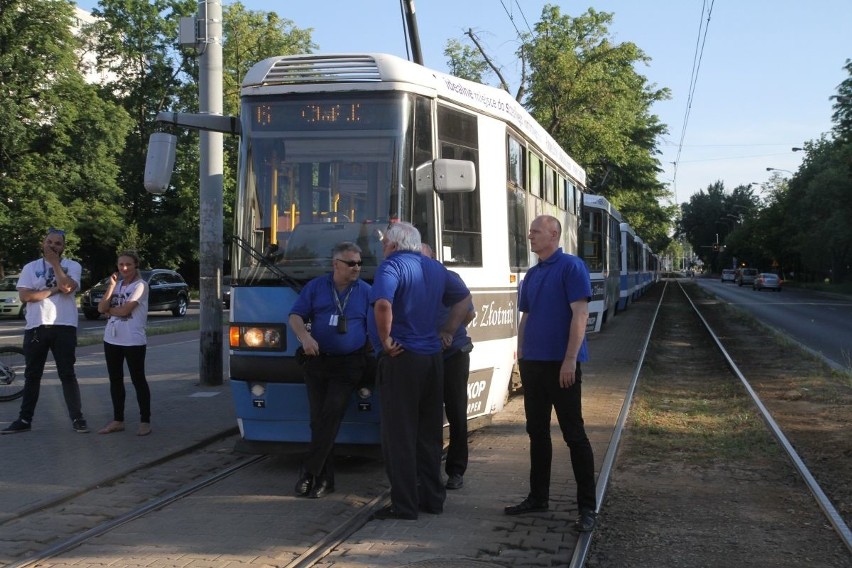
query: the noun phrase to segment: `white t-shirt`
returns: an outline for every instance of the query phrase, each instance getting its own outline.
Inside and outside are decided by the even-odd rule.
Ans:
[[[110,300],[110,307],[116,307],[121,306],[128,302],[134,301],[138,303],[131,313],[126,316],[110,316],[104,331],[104,341],[113,345],[128,346],[146,345],[146,328],[148,309],[149,288],[147,283],[140,276],[131,283],[125,286],[123,281],[119,281]]]
[[[68,294],[59,293],[39,301],[27,303],[25,329],[30,329],[43,325],[61,325],[77,327],[78,323],[78,311],[76,303],[76,291]],[[42,258],[31,262],[23,267],[16,287],[39,291],[55,287],[57,282],[53,267]],[[82,270],[80,264],[70,259],[61,259],[60,265],[68,277],[75,281],[79,290]]]

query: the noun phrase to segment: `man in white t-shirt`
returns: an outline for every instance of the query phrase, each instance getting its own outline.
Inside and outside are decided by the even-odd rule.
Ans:
[[[25,332],[23,348],[26,362],[24,391],[19,417],[0,433],[5,434],[26,432],[30,430],[40,390],[40,385],[48,353],[52,353],[62,387],[65,401],[74,430],[81,433],[89,432],[81,407],[80,391],[75,372],[78,316],[75,294],[80,285],[81,265],[75,261],[61,258],[65,247],[65,232],[51,227],[44,238],[42,258],[29,263],[22,269],[17,286],[21,301],[27,303]]]

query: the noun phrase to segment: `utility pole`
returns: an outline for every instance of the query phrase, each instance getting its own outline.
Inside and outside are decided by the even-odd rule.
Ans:
[[[223,384],[223,363],[222,305],[220,294],[223,260],[223,133],[201,130],[200,135],[200,242],[200,381],[202,385],[216,386]],[[221,115],[223,110],[222,61],[222,8],[220,0],[200,0],[198,4],[198,12],[196,16],[197,40],[201,53],[199,60],[199,110],[201,114]]]

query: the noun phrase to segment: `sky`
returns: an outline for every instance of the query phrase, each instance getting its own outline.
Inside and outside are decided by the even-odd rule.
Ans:
[[[579,16],[589,8],[614,14],[609,36],[616,42],[634,42],[651,60],[636,69],[650,84],[671,90],[671,99],[656,104],[650,109],[670,131],[659,140],[661,180],[672,191],[671,203],[686,203],[691,195],[720,180],[728,192],[740,185],[754,184],[757,195],[772,175],[790,176],[800,165],[804,153],[791,150],[831,132],[832,97],[847,74],[843,67],[852,54],[852,0],[601,0],[570,1],[508,0],[416,0],[416,15],[425,66],[447,72],[444,50],[447,39],[456,39],[471,46],[464,33],[471,28],[509,81],[513,95],[517,89],[521,66],[515,54],[518,45],[517,30],[529,31],[539,19],[544,4],[557,4],[564,15]],[[242,0],[248,10],[274,11],[300,28],[310,28],[319,53],[354,52],[382,52],[408,58],[399,0]],[[97,0],[79,0],[79,7],[91,10]]]

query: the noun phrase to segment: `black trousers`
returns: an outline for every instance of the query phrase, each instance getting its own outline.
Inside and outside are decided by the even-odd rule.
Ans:
[[[467,416],[468,397],[467,392],[470,358],[470,354],[458,351],[444,360],[444,381],[443,390],[444,409],[449,425],[449,445],[445,462],[445,470],[448,475],[464,475],[468,465]]]
[[[420,511],[437,514],[442,512],[446,494],[441,475],[441,459],[443,436],[443,354],[421,355],[406,351],[396,357],[382,356],[378,363],[377,384],[381,398],[381,425],[382,447],[386,470],[391,486],[391,505],[399,514],[416,518]]]
[[[52,354],[55,362],[69,416],[73,420],[83,417],[80,391],[74,368],[76,360],[77,328],[73,326],[41,326],[24,331],[25,379],[22,404],[19,417],[28,422],[32,421],[40,392],[40,386],[48,353]]]
[[[551,477],[552,447],[550,426],[552,409],[554,410],[564,439],[570,451],[571,463],[577,487],[577,501],[579,509],[596,509],[594,458],[592,448],[585,431],[581,403],[581,381],[582,375],[579,362],[576,368],[576,382],[569,388],[560,388],[559,381],[560,361],[526,361],[521,358],[519,362],[524,395],[524,404],[526,420],[526,430],[530,439],[530,498],[539,501],[548,501]]]
[[[110,393],[113,406],[113,419],[120,422],[124,422],[126,393],[124,383],[124,363],[126,359],[131,381],[134,387],[140,414],[140,422],[149,423],[151,415],[151,398],[150,389],[145,376],[145,358],[147,349],[147,345],[123,346],[104,342],[104,352],[110,384]]]
[[[334,485],[333,456],[333,447],[348,403],[363,374],[365,359],[363,352],[353,355],[308,357],[304,365],[304,377],[310,409],[311,442],[303,466],[304,471],[313,475],[323,477]]]

